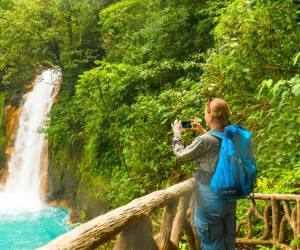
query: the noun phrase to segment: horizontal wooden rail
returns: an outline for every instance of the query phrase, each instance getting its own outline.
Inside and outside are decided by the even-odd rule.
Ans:
[[[188,180],[163,190],[156,191],[145,196],[132,201],[126,205],[111,211],[77,227],[71,231],[60,236],[46,245],[39,248],[39,250],[72,250],[93,249],[109,240],[128,226],[145,214],[149,214],[154,210],[163,206],[170,201],[184,195],[186,193],[193,190],[195,183],[195,179],[190,179]]]
[[[250,239],[237,239],[236,242],[237,244],[246,245],[244,244],[251,245],[270,245],[278,247],[285,250],[292,250],[293,248],[283,244],[281,244],[277,242],[274,243],[272,240],[268,240]]]
[[[264,200],[270,200],[275,199],[273,200],[290,201],[295,201],[299,200],[300,202],[300,195],[294,194],[268,194],[254,193],[253,197],[255,198],[253,199]],[[252,193],[251,196],[252,198]]]

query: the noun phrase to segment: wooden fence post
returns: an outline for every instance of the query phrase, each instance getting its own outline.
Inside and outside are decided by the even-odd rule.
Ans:
[[[125,229],[120,233],[117,237],[116,243],[114,245],[113,250],[139,250],[143,249],[144,250],[158,250],[158,248],[155,241],[152,236],[152,226],[151,221],[150,221],[148,216],[144,215],[143,214],[136,222]]]
[[[185,230],[187,238],[189,244],[189,248],[192,250],[200,250],[200,246],[201,242],[199,237],[194,226],[193,225],[194,216],[195,202],[195,197],[196,193],[194,191],[191,197],[189,207],[187,211],[187,217],[188,219],[186,221]]]
[[[272,229],[273,241],[274,243],[277,242],[279,235],[280,217],[280,206],[279,201],[278,201],[274,198],[271,199],[272,213]]]
[[[184,231],[184,227],[187,220],[187,211],[189,204],[189,203],[191,196],[191,192],[190,192],[181,197],[180,199],[176,214],[175,218],[174,218],[172,230],[171,235],[171,241],[173,245],[177,248],[180,240],[182,237]]]
[[[178,249],[173,246],[173,245],[170,239],[171,234],[172,230],[172,226],[175,215],[178,202],[178,198],[170,201],[165,205],[164,210],[162,217],[162,221],[159,234],[154,238],[157,239],[157,244],[160,250],[171,250]]]

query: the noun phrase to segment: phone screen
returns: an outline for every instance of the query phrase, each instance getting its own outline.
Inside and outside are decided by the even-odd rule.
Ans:
[[[191,121],[182,121],[182,127],[185,128],[191,128]]]

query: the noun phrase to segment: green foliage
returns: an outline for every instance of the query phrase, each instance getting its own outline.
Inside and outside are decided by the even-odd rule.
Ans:
[[[149,69],[144,65],[137,66],[133,65],[102,62],[99,66],[83,74],[76,88],[76,95],[74,100],[78,111],[80,111],[83,127],[80,133],[85,139],[84,153],[88,168],[95,173],[101,173],[110,180],[112,189],[110,195],[113,204],[117,204],[121,201],[127,201],[144,193],[161,187],[161,180],[167,180],[172,175],[183,176],[191,167],[181,167],[177,165],[170,147],[170,133],[166,133],[170,128],[170,124],[177,116],[186,119],[195,114],[195,109],[200,105],[200,100],[195,102],[199,95],[199,83],[185,77],[178,79],[173,88],[169,84],[165,84],[158,96],[154,94],[158,92],[157,87],[153,86],[158,74],[166,73],[166,69],[170,71],[181,69],[189,70],[195,68],[197,64],[188,62],[181,63],[177,62],[167,62],[156,64],[152,63],[155,67]],[[123,186],[123,180],[125,188],[120,192],[119,188]],[[132,178],[136,181],[137,186],[133,185]],[[123,166],[123,173],[118,167]],[[132,188],[126,182],[130,181]],[[115,183],[115,176],[118,176]],[[174,91],[175,87],[179,91]],[[95,127],[99,128],[96,132]],[[51,125],[49,131],[51,132]]]
[[[179,246],[178,246],[180,250],[187,250],[188,248],[187,244],[183,242],[180,241],[179,244]]]
[[[204,61],[203,53],[209,44],[211,37],[208,32],[212,26],[212,22],[209,16],[208,4],[200,1],[166,1],[165,5],[161,5],[160,1],[149,0],[146,5],[144,1],[119,1],[100,12],[100,29],[102,33],[102,40],[105,51],[105,60],[97,60],[94,68],[82,74],[75,88],[75,96],[69,91],[51,113],[51,122],[48,131],[48,136],[53,150],[56,151],[78,142],[81,146],[81,156],[85,171],[102,176],[106,179],[110,186],[109,198],[114,207],[144,194],[175,182],[193,169],[192,165],[181,165],[176,162],[170,147],[170,123],[177,117],[187,119],[192,115],[197,116],[196,109],[200,107],[205,98],[200,97],[201,84],[199,80],[200,63]],[[188,135],[186,139],[196,135]],[[202,39],[197,38],[202,34]]]
[[[222,15],[217,18],[218,23],[213,33],[216,40],[216,48],[210,51],[208,61],[205,65],[205,72],[203,79],[208,83],[210,88],[219,88],[218,93],[219,95],[225,86],[229,91],[236,91],[237,88],[245,90],[250,90],[254,91],[259,83],[264,79],[272,78],[276,80],[289,77],[297,72],[298,66],[292,64],[292,60],[299,50],[300,31],[299,28],[299,7],[295,1],[233,1],[228,6]]]
[[[101,12],[100,16],[103,25],[104,39],[104,45],[107,50],[107,59],[114,61],[121,61],[133,64],[137,64],[153,60],[158,61],[165,59],[175,58],[181,60],[188,58],[196,51],[200,52],[207,48],[211,39],[209,32],[212,25],[207,12],[208,4],[204,1],[187,0],[183,1],[166,1],[163,6],[159,0],[128,0],[121,1],[109,7]]]
[[[268,98],[270,107],[266,111],[262,113],[262,117],[267,117],[261,119],[261,124],[264,128],[257,132],[257,140],[260,142],[256,149],[259,154],[258,163],[261,168],[263,176],[258,183],[258,188],[266,192],[299,193],[300,169],[300,155],[297,149],[297,145],[299,145],[300,134],[298,130],[300,125],[300,114],[298,109],[300,102],[299,97],[295,91],[295,87],[299,86],[300,82],[300,75],[296,75],[288,80],[280,80],[275,83],[271,80],[264,81],[259,85],[257,98],[262,100]]]
[[[255,135],[255,147],[259,176],[257,188],[260,192],[275,193],[298,193],[300,171],[299,166],[300,158],[297,149],[300,145],[299,136],[299,74],[298,54],[300,49],[299,6],[295,1],[232,1],[216,19],[217,24],[213,32],[216,42],[216,48],[208,52],[208,59],[204,65],[204,73],[201,78],[206,84],[207,91],[214,95],[221,96],[228,100],[233,110],[233,122],[241,123],[251,129]]]
[[[261,250],[280,250],[281,248],[274,246],[269,246],[261,245],[257,245],[258,249]]]
[[[121,205],[119,204],[125,204],[129,201],[137,197],[138,197],[142,196],[146,194],[146,190],[145,189],[148,181],[150,180],[145,176],[138,176],[137,174],[133,177],[129,176],[128,173],[124,172],[124,170],[118,168],[114,168],[112,171],[110,178],[111,185],[110,187],[110,191],[108,194],[108,199],[110,200],[112,207],[117,207]]]
[[[87,216],[85,209],[84,211],[83,209],[80,213],[80,219],[82,222],[86,222]]]
[[[296,247],[300,245],[300,238],[298,237],[297,237],[291,242],[291,246]]]
[[[78,75],[84,70],[92,67],[95,59],[100,58],[103,54],[100,41],[101,36],[100,31],[97,27],[99,19],[98,16],[99,11],[107,5],[108,1],[102,1],[82,0],[78,1],[60,0],[43,1],[37,0],[10,0],[0,10],[0,88],[10,89],[9,93],[12,98],[19,95],[23,89],[23,85],[27,83],[41,67],[51,67],[53,64],[61,67],[64,74],[65,89],[72,91]]]
[[[85,160],[86,171],[101,175],[111,182],[109,198],[114,206],[124,203],[134,198],[183,178],[193,170],[193,165],[182,165],[177,163],[170,146],[170,124],[175,118],[188,119],[193,116],[202,117],[198,113],[208,96],[218,95],[229,101],[234,115],[232,119],[234,123],[242,123],[255,133],[255,147],[259,171],[258,190],[264,192],[299,192],[299,155],[296,148],[287,145],[298,145],[298,124],[299,86],[297,72],[299,68],[299,28],[298,6],[292,1],[211,1],[207,3],[196,1],[154,1],[123,0],[100,11],[100,27],[103,46],[105,50],[105,60],[98,60],[96,66],[80,76],[74,97],[67,99],[60,112],[53,111],[50,138],[55,139],[60,133],[62,141],[60,145],[67,145],[74,140],[79,140],[82,147],[82,156]],[[184,139],[187,144],[195,135],[187,132]],[[68,143],[64,138],[63,134],[68,134]]]

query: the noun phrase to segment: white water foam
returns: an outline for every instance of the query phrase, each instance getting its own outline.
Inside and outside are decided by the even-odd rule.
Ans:
[[[44,206],[40,189],[40,168],[45,136],[41,131],[44,127],[45,121],[53,103],[55,86],[60,83],[61,73],[58,69],[49,69],[44,71],[36,78],[33,90],[24,96],[24,104],[22,105],[18,128],[15,141],[14,150],[8,163],[8,177],[5,185],[1,188],[0,197],[0,213],[8,213],[31,212],[39,211]]]

